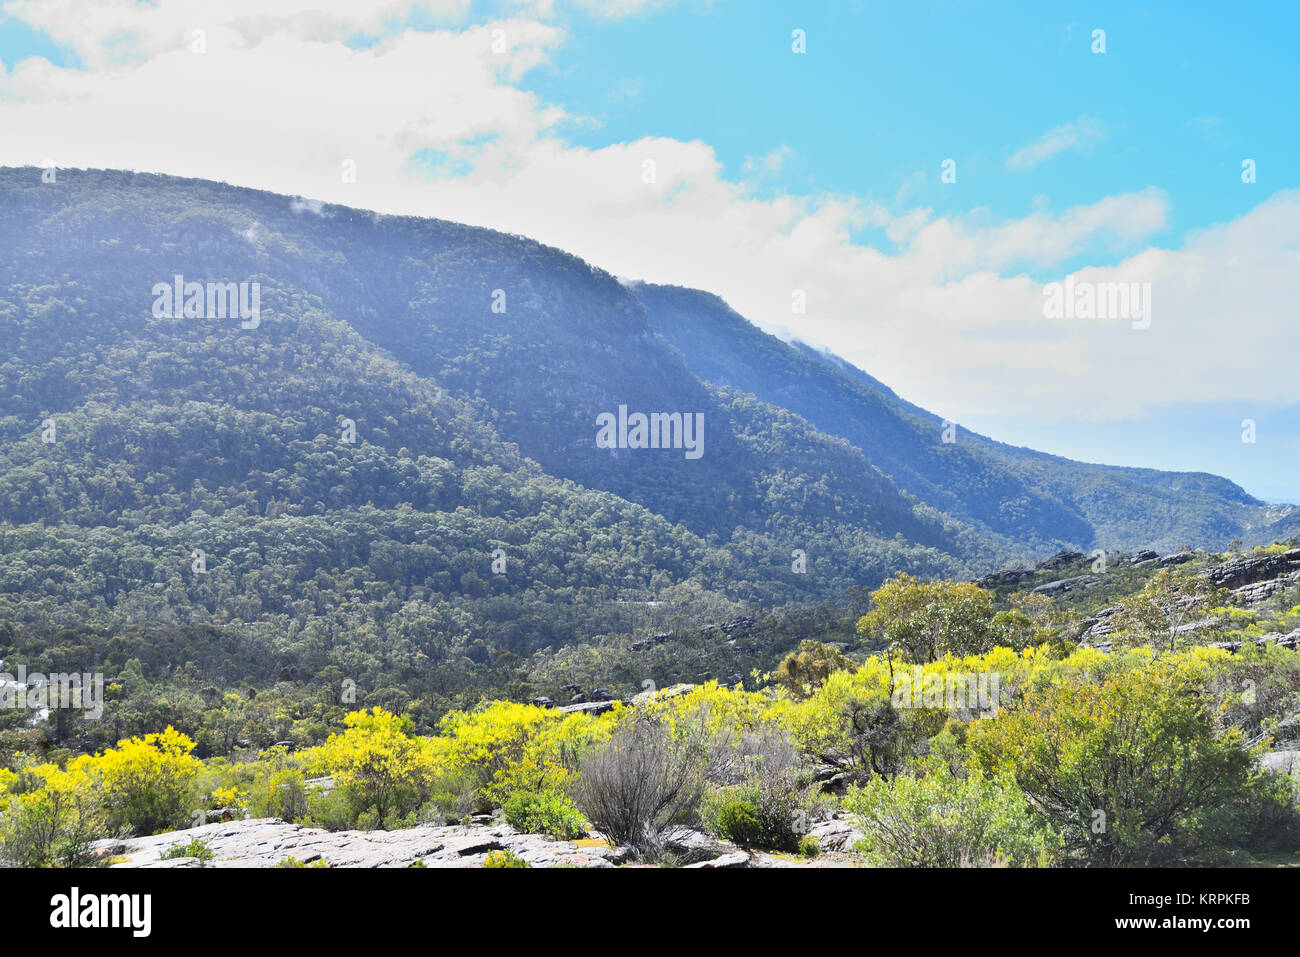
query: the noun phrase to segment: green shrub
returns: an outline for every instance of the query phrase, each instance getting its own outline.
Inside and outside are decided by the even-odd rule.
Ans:
[[[850,787],[843,805],[856,816],[864,837],[856,849],[866,854],[873,864],[898,867],[1019,866],[1049,865],[1056,841],[1036,822],[1023,795],[1009,778],[993,779],[974,769],[966,778],[954,776],[943,762],[933,761],[914,764],[911,771],[889,780],[877,777],[861,787]]]
[[[1262,786],[1260,772],[1239,728],[1223,729],[1204,685],[1205,668],[1192,659],[1158,660],[1096,682],[1080,677],[1062,685],[1029,689],[1020,708],[977,723],[970,733],[971,752],[986,770],[1010,772],[1038,811],[1047,818],[1081,859],[1094,864],[1156,863],[1185,858],[1214,829],[1221,810],[1243,803],[1251,791]]]
[[[347,791],[336,788],[327,792],[318,788],[308,791],[306,797],[308,812],[306,816],[306,822],[311,825],[333,831],[355,828],[361,813]]]
[[[263,784],[258,803],[263,816],[279,818],[286,821],[293,822],[304,818],[308,812],[308,803],[304,775],[299,768],[284,768],[271,773]]]
[[[517,831],[544,834],[556,840],[575,840],[586,836],[585,822],[581,814],[564,795],[553,792],[531,792],[521,791],[512,795],[502,807],[506,822]]]
[[[803,825],[807,817],[803,793],[795,787],[769,787],[757,783],[720,788],[707,796],[701,813],[708,832],[742,846],[789,852],[797,852],[804,830]]]
[[[741,735],[735,750],[736,758],[718,771],[721,781],[705,798],[701,815],[708,831],[742,846],[796,853],[806,828],[811,800],[810,788],[804,781],[799,754],[782,734],[767,732]]]
[[[758,788],[751,786],[737,786],[714,792],[706,797],[702,813],[705,825],[710,833],[725,838],[743,846],[758,846],[762,844],[763,826],[759,819],[758,806]]]
[[[215,859],[216,853],[211,849],[209,839],[195,838],[188,842],[172,844],[158,856],[160,860],[191,858],[197,859],[201,866]]]

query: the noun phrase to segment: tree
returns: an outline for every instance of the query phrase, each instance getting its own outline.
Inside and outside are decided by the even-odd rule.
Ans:
[[[11,797],[6,811],[0,814],[0,852],[5,860],[19,867],[83,867],[101,863],[91,849],[92,841],[107,835],[96,798],[75,775],[48,763],[23,771],[25,792]]]
[[[812,639],[804,639],[796,650],[788,654],[771,674],[771,681],[786,688],[796,697],[805,697],[821,685],[832,672],[854,667],[855,663],[835,647]]]
[[[987,652],[1004,633],[994,623],[995,594],[974,584],[946,580],[923,582],[905,573],[900,573],[870,594],[874,608],[859,620],[856,632],[865,639],[884,642],[888,651],[914,663],[932,662],[945,654],[964,656]]]
[[[1122,602],[1119,612],[1113,616],[1112,633],[1116,642],[1134,647],[1144,645],[1174,651],[1179,643],[1179,628],[1187,623],[1195,608],[1206,608],[1222,598],[1223,592],[1202,576],[1177,570],[1162,569],[1151,578],[1138,593]]]

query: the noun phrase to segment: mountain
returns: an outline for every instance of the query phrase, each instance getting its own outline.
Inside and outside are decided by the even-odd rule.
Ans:
[[[1300,511],[1290,506],[1269,506],[1226,479],[1205,473],[1182,473],[1091,464],[1008,445],[959,427],[952,442],[943,442],[944,420],[900,398],[881,382],[834,355],[764,333],[711,293],[671,286],[630,283],[656,331],[679,349],[692,371],[705,381],[751,393],[761,400],[789,409],[820,429],[848,440],[902,489],[939,510],[1034,553],[1056,546],[1116,550],[1147,546],[1169,550],[1190,543],[1219,548],[1234,539],[1264,543],[1292,536],[1300,526]]]
[[[966,579],[1068,546],[1249,537],[1248,522],[1284,529],[1293,513],[1266,510],[1224,479],[1076,464],[961,432],[955,445],[939,442],[939,421],[838,359],[765,335],[708,294],[623,282],[571,255],[524,238],[435,220],[387,216],[210,182],[114,171],[60,171],[54,184],[32,169],[0,169],[0,549],[0,660],[112,675],[111,720],[79,731],[84,749],[168,724],[195,730],[209,754],[231,749],[222,689],[245,689],[259,729],[296,719],[325,730],[351,705],[402,708],[425,724],[484,695],[559,695],[567,685],[633,687],[722,677],[735,682],[810,636],[839,641],[852,633],[845,593],[896,573]],[[668,415],[663,449],[601,439],[634,430],[635,413]],[[22,715],[4,712],[0,729],[25,734]]]
[[[61,171],[55,185],[28,169],[0,172],[0,566],[0,626],[87,630],[81,644],[101,654],[126,631],[143,630],[158,649],[198,644],[241,650],[202,658],[212,681],[302,680],[332,668],[382,684],[441,681],[430,669],[453,660],[486,667],[504,654],[527,655],[606,635],[652,633],[682,622],[738,615],[748,601],[771,606],[841,599],[848,585],[877,583],[900,567],[924,575],[961,575],[989,567],[1008,551],[902,493],[851,444],[753,396],[703,383],[648,325],[642,305],[614,278],[567,254],[522,238],[437,221],[388,217],[213,183],[106,171]],[[597,417],[626,410],[703,415],[702,450],[597,448]],[[227,286],[257,317],[207,314],[209,291]],[[190,317],[171,293],[177,278],[204,284]]]

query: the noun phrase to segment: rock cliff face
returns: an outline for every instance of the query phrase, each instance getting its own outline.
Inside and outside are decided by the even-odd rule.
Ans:
[[[1275,578],[1285,573],[1300,569],[1300,548],[1292,548],[1280,554],[1246,557],[1205,569],[1204,575],[1218,586],[1233,589],[1268,579]]]
[[[1289,582],[1300,576],[1300,548],[1294,548],[1280,554],[1245,557],[1206,569],[1203,573],[1214,585],[1237,592],[1264,583],[1283,579]]]

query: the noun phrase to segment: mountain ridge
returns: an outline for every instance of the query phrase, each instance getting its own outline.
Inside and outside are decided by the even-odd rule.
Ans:
[[[702,379],[721,382],[791,408],[825,431],[846,437],[902,488],[932,505],[991,532],[1037,542],[1039,552],[1055,544],[1120,550],[1138,547],[1178,547],[1189,540],[1221,546],[1236,536],[1260,542],[1292,532],[1294,511],[1277,510],[1283,519],[1257,526],[1254,520],[1271,514],[1268,505],[1229,480],[1208,472],[1180,472],[1089,463],[1010,445],[957,426],[951,443],[943,442],[945,420],[905,400],[874,377],[838,357],[802,343],[789,343],[759,329],[711,292],[632,281],[627,284],[645,304],[656,328],[680,349]],[[1178,504],[1159,492],[1197,497],[1192,514],[1164,516],[1169,527],[1161,531],[1151,519],[1153,510]],[[1126,515],[1147,517],[1127,527],[1110,513],[1116,504],[1098,500],[1098,489],[1107,486],[1128,498]]]

